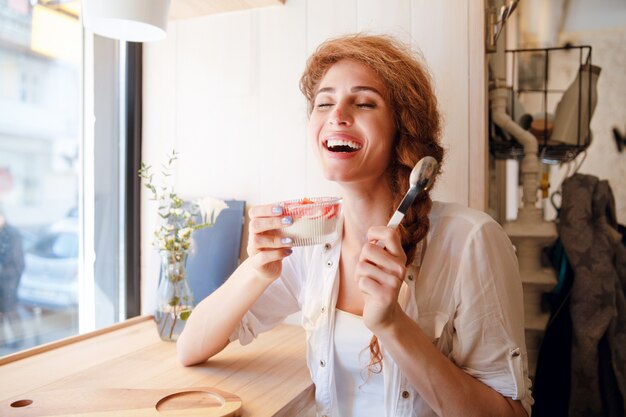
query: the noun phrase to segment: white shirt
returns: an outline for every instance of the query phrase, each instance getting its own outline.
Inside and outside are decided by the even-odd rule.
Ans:
[[[441,352],[463,370],[505,396],[521,401],[529,416],[532,403],[524,337],[522,290],[517,261],[512,244],[499,225],[487,214],[452,203],[434,202],[429,218],[430,226],[427,238],[427,247],[421,267],[419,255],[409,268],[397,300],[407,315],[417,322]],[[292,313],[301,311],[307,342],[307,362],[316,390],[317,416],[338,417],[337,395],[334,377],[334,315],[339,285],[338,268],[341,245],[341,240],[332,244],[295,248],[293,254],[284,260],[281,277],[273,282],[245,316],[230,338],[247,344],[261,332],[271,329]],[[430,417],[436,414],[415,391],[382,345],[385,409],[386,417]]]
[[[335,313],[334,346],[335,384],[337,391],[337,402],[340,417],[365,416],[384,416],[384,379],[382,373],[368,373],[368,367],[370,360],[370,353],[369,346],[373,333],[365,326],[362,317],[337,309]]]

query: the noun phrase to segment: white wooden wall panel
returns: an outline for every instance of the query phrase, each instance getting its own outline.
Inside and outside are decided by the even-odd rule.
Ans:
[[[411,8],[411,0],[388,0],[384,1],[376,0],[359,0],[357,4],[357,14],[358,30],[373,33],[385,33],[393,35],[406,42],[410,42]]]
[[[175,180],[178,191],[184,196],[210,195],[246,200],[249,204],[260,204],[293,197],[337,194],[337,187],[323,178],[306,136],[306,104],[298,89],[298,82],[307,57],[325,39],[352,32],[390,33],[421,48],[433,73],[442,111],[445,116],[444,141],[448,150],[444,176],[435,191],[435,198],[468,204],[469,139],[468,24],[468,0],[427,1],[423,0],[290,0],[282,7],[228,13],[170,22],[167,38],[162,42],[146,44],[144,50],[144,160],[157,167],[173,146],[181,153]],[[143,312],[150,312],[158,274],[150,240],[157,218],[144,193],[142,212],[142,240]]]
[[[143,79],[143,140],[142,149],[144,161],[153,162],[160,152],[161,146],[169,147],[173,145],[177,136],[175,128],[175,104],[177,93],[177,76],[176,69],[178,26],[170,23],[168,30],[168,35],[166,39],[158,44],[158,47],[146,47],[143,51],[144,64],[150,68],[144,68]]]
[[[488,144],[487,137],[488,113],[487,84],[488,72],[485,63],[486,57],[485,52],[485,32],[484,28],[485,0],[477,0],[468,3],[467,17],[468,89],[468,117],[469,121],[467,134],[469,150],[466,156],[468,163],[469,178],[468,185],[468,206],[483,211],[487,211],[488,177]]]
[[[306,171],[304,162],[306,158],[306,106],[298,87],[298,82],[306,57],[305,49],[306,41],[304,28],[306,23],[306,2],[289,2],[283,7],[259,11],[260,55],[259,69],[260,113],[259,130],[261,139],[259,153],[261,183],[254,198],[259,204],[297,198],[305,192]]]
[[[443,119],[443,145],[447,149],[443,169],[445,174],[439,179],[434,192],[435,199],[468,203],[468,151],[469,147],[468,110],[468,54],[467,43],[468,33],[467,2],[413,0],[411,12],[411,32],[413,43],[423,54],[425,60],[431,71]]]
[[[146,47],[143,52],[144,65],[148,65],[143,74],[143,132],[142,157],[148,164],[157,165],[163,149],[169,149],[175,145],[175,140],[177,136],[175,128],[175,108],[177,79],[176,68],[176,46],[178,25],[170,23],[167,38],[156,47]],[[155,300],[158,271],[155,267],[158,263],[158,257],[152,248],[151,244],[154,226],[158,221],[155,205],[148,200],[149,195],[144,189],[141,200],[141,307],[143,314],[152,314],[152,310]]]
[[[179,93],[176,104],[178,119],[178,142],[177,149],[181,154],[176,186],[183,195],[192,196],[211,194],[224,198],[242,198],[257,186],[254,159],[246,145],[258,142],[258,97],[257,92],[258,78],[254,77],[258,51],[254,44],[257,34],[253,29],[256,16],[249,13],[235,13],[231,15],[217,15],[202,19],[195,19],[185,24],[179,31],[178,53],[179,77],[177,81]],[[232,39],[226,43],[220,40]]]
[[[310,55],[320,43],[329,38],[338,36],[344,34],[353,33],[358,30],[357,21],[357,0],[316,0],[314,1],[307,1],[307,24],[306,28],[307,46],[306,55]]]

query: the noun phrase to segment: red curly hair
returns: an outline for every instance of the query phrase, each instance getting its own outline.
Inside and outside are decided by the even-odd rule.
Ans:
[[[308,114],[312,112],[315,96],[320,82],[330,67],[339,61],[348,59],[364,64],[373,70],[380,78],[387,90],[387,100],[394,112],[396,128],[396,135],[390,163],[386,171],[391,191],[394,196],[393,204],[389,208],[389,217],[399,204],[409,186],[410,173],[416,163],[425,156],[432,156],[438,161],[440,167],[443,160],[444,150],[440,144],[441,128],[441,120],[429,73],[423,61],[416,57],[409,47],[389,36],[380,35],[355,34],[328,40],[321,44],[308,60],[305,70],[300,80],[300,88],[308,102]],[[407,212],[402,224],[398,227],[403,248],[407,256],[407,266],[412,262],[416,254],[416,246],[427,234],[429,227],[428,215],[433,205],[429,192],[423,192]],[[375,335],[369,345],[370,357],[368,371],[378,373],[382,371],[382,353]]]

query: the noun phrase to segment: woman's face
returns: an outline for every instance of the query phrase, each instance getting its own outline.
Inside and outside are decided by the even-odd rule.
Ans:
[[[331,66],[321,81],[316,94],[308,128],[308,135],[318,153],[324,174],[329,180],[340,182],[360,182],[382,179],[389,162],[396,130],[392,109],[386,100],[387,94],[386,88],[376,73],[364,64],[350,60],[342,60]]]

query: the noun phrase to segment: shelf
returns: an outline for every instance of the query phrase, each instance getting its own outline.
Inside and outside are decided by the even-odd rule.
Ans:
[[[271,6],[283,6],[286,0],[172,0],[169,17],[170,20],[174,20],[190,18],[219,13],[252,9]]]
[[[539,144],[538,156],[543,163],[550,164],[571,161],[583,150],[589,145],[587,143],[583,146],[563,144],[549,144],[539,140]],[[497,138],[490,141],[490,150],[497,159],[516,159],[520,161],[524,158],[524,150],[522,145],[518,142],[514,140],[504,140]]]
[[[572,46],[561,47],[506,50],[507,69],[510,73],[510,79],[507,86],[509,93],[507,112],[522,128],[531,132],[537,139],[538,150],[537,155],[543,163],[552,164],[568,162],[574,159],[589,146],[592,140],[589,111],[584,109],[592,108],[592,97],[595,93],[592,87],[591,72],[587,70],[588,78],[582,79],[583,68],[591,68],[591,45]],[[524,148],[512,135],[490,121],[489,126],[489,150],[496,159],[524,159]],[[578,79],[578,92],[571,91],[568,103],[577,103],[577,115],[572,116],[565,109],[561,114],[559,135],[554,132],[558,127],[552,125],[558,121],[558,109],[566,94]],[[563,126],[575,126],[578,121],[578,131],[572,134],[571,130]],[[577,78],[570,80],[562,74],[575,74]],[[587,90],[581,91],[584,79]],[[583,107],[583,96],[587,99]],[[540,123],[535,125],[532,121]]]

